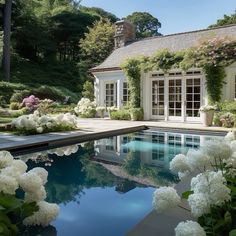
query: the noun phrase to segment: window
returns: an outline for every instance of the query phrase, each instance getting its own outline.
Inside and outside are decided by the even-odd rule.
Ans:
[[[115,84],[113,83],[109,83],[107,84],[106,85],[106,98],[105,103],[107,107],[115,106],[115,100],[114,102],[115,94]]]
[[[128,83],[126,82],[124,82],[123,85],[123,106],[124,106],[128,105],[129,97]]]

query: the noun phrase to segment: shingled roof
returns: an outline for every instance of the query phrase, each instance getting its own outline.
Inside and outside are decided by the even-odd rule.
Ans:
[[[199,30],[162,36],[148,38],[130,43],[123,47],[114,50],[111,54],[103,63],[98,66],[90,70],[92,71],[90,72],[119,70],[121,65],[126,59],[137,56],[150,56],[158,50],[164,49],[168,49],[171,51],[178,51],[190,48],[197,45],[201,41],[205,39],[206,40],[212,37],[225,37],[227,36],[232,37],[236,37],[236,24],[210,29]]]

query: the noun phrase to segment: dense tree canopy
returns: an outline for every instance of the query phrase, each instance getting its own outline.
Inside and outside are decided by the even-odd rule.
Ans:
[[[227,16],[229,15],[223,15],[225,16],[221,19],[217,20],[217,23],[209,26],[209,28],[213,28],[214,27],[228,25],[232,24],[236,24],[236,10],[235,13],[231,14],[233,15]]]
[[[95,22],[93,26],[89,28],[89,32],[85,34],[85,38],[80,40],[80,45],[83,58],[86,60],[91,62],[88,64],[92,64],[95,65],[101,62],[110,54],[114,47],[114,39],[113,39],[115,31],[114,27],[109,20],[101,20],[101,21]]]
[[[159,35],[158,30],[161,26],[161,24],[158,19],[154,17],[150,14],[146,12],[135,12],[132,14],[127,16],[126,19],[133,23],[136,27],[136,34],[137,38],[142,38],[149,37],[157,35]]]

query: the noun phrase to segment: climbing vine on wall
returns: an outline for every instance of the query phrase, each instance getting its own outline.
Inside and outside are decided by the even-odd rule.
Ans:
[[[141,99],[140,100],[141,86],[141,75],[140,60],[135,58],[134,58],[126,61],[122,67],[122,68],[125,72],[128,80],[128,86],[130,93],[130,104],[131,108],[139,108],[141,104],[140,105]]]
[[[152,57],[141,57],[128,59],[122,67],[128,78],[129,87],[131,95],[131,107],[135,107],[140,106],[140,90],[141,71],[148,72],[148,71],[159,70],[166,72],[171,69],[178,68],[183,70],[187,70],[191,68],[203,68],[206,76],[206,87],[208,94],[210,103],[220,102],[225,74],[224,68],[236,62],[236,40],[227,38],[214,38],[203,42],[196,47],[187,50],[176,52],[171,52],[166,49],[156,52]]]

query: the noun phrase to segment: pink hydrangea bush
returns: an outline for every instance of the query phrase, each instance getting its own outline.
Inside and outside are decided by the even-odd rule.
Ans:
[[[24,98],[21,105],[22,107],[26,107],[30,109],[32,111],[33,111],[37,109],[40,102],[40,101],[41,100],[33,95],[29,95],[31,96]]]

